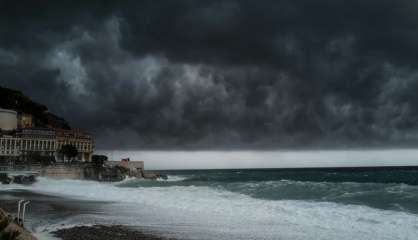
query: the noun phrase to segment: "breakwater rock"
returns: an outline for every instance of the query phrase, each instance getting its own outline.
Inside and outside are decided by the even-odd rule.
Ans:
[[[161,179],[166,180],[168,179],[167,175],[162,174],[157,172],[153,172],[143,171],[142,174],[142,178],[147,179],[154,180]]]
[[[160,179],[167,179],[167,176],[156,172],[149,172],[145,171],[141,168],[135,169],[137,168],[132,168],[121,165],[116,165],[112,166],[106,165],[98,167],[94,165],[88,165],[84,167],[84,178],[90,180],[100,181],[113,182],[121,181],[128,177],[140,178],[153,180]]]
[[[0,239],[15,240],[36,240],[36,238],[28,231],[22,227],[15,223],[15,222],[12,216],[1,209],[0,210]]]
[[[126,170],[124,168],[116,166],[114,167],[106,166],[102,166],[98,167],[93,165],[88,165],[83,168],[84,174],[84,178],[88,180],[102,181],[109,182],[115,182],[124,180],[128,175]]]
[[[12,183],[21,184],[31,184],[35,182],[36,181],[36,177],[35,174],[17,174],[9,176],[7,173],[0,173],[0,183],[3,184],[8,184]]]

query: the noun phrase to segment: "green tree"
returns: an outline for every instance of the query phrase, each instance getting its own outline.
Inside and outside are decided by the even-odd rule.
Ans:
[[[38,152],[32,151],[34,152],[29,152],[27,156],[28,157],[27,159],[27,163],[30,164],[36,164],[41,162],[41,156],[39,152]]]
[[[67,144],[62,146],[59,152],[65,157],[67,157],[68,160],[70,160],[76,157],[78,154],[79,153],[76,147],[72,145]]]
[[[97,168],[101,168],[103,166],[104,162],[108,160],[108,157],[104,155],[94,155],[92,156],[92,160],[91,162],[93,167]]]
[[[53,156],[41,156],[40,160],[40,164],[44,166],[48,166],[56,162],[55,157]]]

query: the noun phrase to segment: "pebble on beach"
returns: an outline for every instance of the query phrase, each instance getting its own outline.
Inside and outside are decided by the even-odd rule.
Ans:
[[[65,229],[58,230],[53,233],[55,236],[64,240],[104,240],[102,239],[111,240],[122,240],[120,239],[129,240],[169,240],[167,239],[149,234],[145,234],[139,231],[131,229],[127,227],[121,226],[111,226],[98,225],[94,226],[82,226]]]

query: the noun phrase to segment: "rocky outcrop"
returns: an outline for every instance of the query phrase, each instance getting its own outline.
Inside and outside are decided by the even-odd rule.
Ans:
[[[112,166],[104,164],[103,166],[99,166],[91,164],[84,167],[84,178],[88,180],[115,182],[124,180],[127,177],[131,177],[148,179],[152,180],[161,179],[167,179],[167,176],[159,173],[153,172],[145,172],[140,168],[136,169],[121,165],[116,165]]]
[[[7,173],[0,173],[0,183],[3,184],[10,184],[12,180],[10,177],[9,178]]]
[[[35,182],[36,180],[36,179],[35,175],[28,174],[22,175],[17,175],[11,176],[9,177],[7,173],[0,173],[0,183],[3,184],[8,184],[12,183],[21,184],[31,184]]]
[[[28,231],[14,222],[13,217],[1,209],[0,210],[0,239],[15,240],[36,240],[36,238]]]
[[[113,167],[106,166],[102,166],[98,167],[93,165],[88,165],[84,167],[84,178],[88,180],[102,181],[107,182],[115,182],[124,180],[128,175],[126,171],[122,168],[117,166]]]
[[[162,174],[155,172],[142,172],[142,177],[145,179],[149,179],[153,180],[162,179],[167,180],[167,175]]]

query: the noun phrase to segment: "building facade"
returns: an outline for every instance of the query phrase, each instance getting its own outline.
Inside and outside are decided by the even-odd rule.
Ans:
[[[76,147],[79,154],[78,159],[85,161],[90,161],[94,150],[94,144],[92,135],[86,132],[79,130],[75,129],[69,130],[60,129],[56,130],[57,148],[58,152],[64,145],[70,145]],[[60,159],[63,156],[59,156]]]
[[[21,141],[20,146],[21,154],[23,159],[26,160],[32,156],[30,155],[36,155],[45,156],[56,157],[57,147],[55,130],[51,129],[43,128],[26,128],[21,130],[16,134]]]
[[[34,127],[33,122],[33,116],[30,114],[23,113],[19,113],[18,116],[18,127],[19,129],[28,128],[32,128]]]
[[[50,128],[34,128],[34,124],[33,115],[22,113],[18,113],[14,111],[0,108],[0,159],[7,159],[11,160],[16,159],[27,161],[40,156],[54,159],[57,161],[64,160],[64,156],[61,154],[61,150],[64,145],[70,145],[75,147],[78,152],[78,156],[71,160],[90,161],[94,150],[94,140],[91,134],[80,130],[69,130]]]
[[[21,143],[20,138],[14,136],[8,135],[0,135],[0,156],[1,158],[8,157],[17,158],[21,155],[20,146]]]

